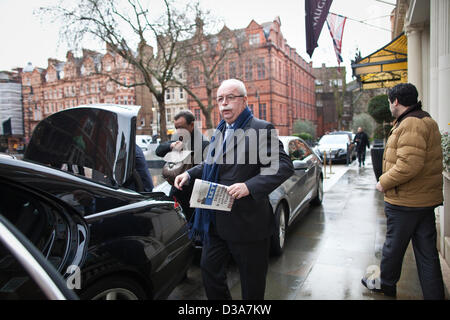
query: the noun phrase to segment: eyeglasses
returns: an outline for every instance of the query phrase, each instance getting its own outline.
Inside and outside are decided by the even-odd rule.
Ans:
[[[240,97],[244,97],[244,95],[235,95],[232,94],[228,95],[224,96],[226,97],[221,96],[217,97],[217,101],[220,105],[221,104],[223,103],[225,99],[229,102],[232,102],[236,100],[236,98]]]

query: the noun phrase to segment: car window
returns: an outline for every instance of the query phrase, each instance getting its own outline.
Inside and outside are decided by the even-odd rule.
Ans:
[[[2,183],[0,186],[0,193],[4,199],[0,203],[0,213],[4,216],[31,241],[54,266],[59,270],[61,266],[68,249],[69,233],[69,226],[66,220],[47,202],[28,191]]]
[[[294,140],[289,141],[288,147],[289,151],[289,155],[292,161],[293,160],[302,160],[304,159],[311,154],[310,150],[302,141],[297,139],[292,139]]]
[[[344,144],[349,143],[349,138],[347,135],[341,134],[334,134],[332,135],[325,135],[319,140],[319,144]]]

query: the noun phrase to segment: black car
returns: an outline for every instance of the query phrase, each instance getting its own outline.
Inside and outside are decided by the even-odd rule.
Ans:
[[[139,106],[91,105],[68,109],[54,114],[40,122],[34,131],[23,160],[18,160],[8,156],[0,156],[0,212],[31,240],[34,244],[65,278],[72,281],[76,293],[83,299],[164,299],[184,277],[192,260],[194,248],[187,234],[187,222],[180,206],[174,200],[161,193],[150,193],[138,192],[142,185],[135,169],[135,123]]]
[[[78,300],[78,298],[72,290],[68,287],[66,282],[54,267],[28,239],[4,217],[0,213],[0,254],[1,258],[0,296],[0,300],[27,300],[39,298],[39,299],[60,300]]]

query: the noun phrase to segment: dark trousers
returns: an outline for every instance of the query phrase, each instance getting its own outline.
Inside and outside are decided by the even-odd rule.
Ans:
[[[365,148],[362,150],[357,150],[357,152],[358,160],[359,164],[365,164],[365,160],[366,152]]]
[[[227,283],[226,270],[230,259],[232,256],[238,267],[240,275],[242,298],[245,300],[263,300],[264,298],[269,257],[269,239],[265,239],[260,241],[242,243],[225,241],[218,236],[214,226],[215,225],[211,225],[208,243],[203,245],[201,261],[202,276],[207,298],[211,300],[231,300],[232,298]]]
[[[387,219],[387,226],[386,239],[383,247],[381,263],[380,267],[381,271],[381,285],[384,286],[395,288],[401,274],[402,265],[404,254],[411,239],[412,243],[424,299],[444,299],[445,295],[438,251],[436,247],[436,240],[437,236],[434,211],[434,207],[424,208],[416,208],[397,206],[385,202],[385,212]]]

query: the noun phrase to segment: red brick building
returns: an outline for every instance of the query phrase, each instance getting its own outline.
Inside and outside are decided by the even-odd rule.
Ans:
[[[317,127],[316,129],[318,136],[337,130],[347,130],[351,131],[351,125],[353,118],[353,105],[352,101],[353,97],[352,92],[347,90],[346,79],[346,71],[345,67],[328,67],[324,64],[319,68],[313,68],[313,73],[315,77],[315,85],[317,112]]]
[[[138,104],[142,106],[137,119],[138,134],[151,134],[151,115],[152,101],[151,97],[145,94],[146,90],[140,90],[133,87],[124,87],[111,80],[109,75],[121,82],[129,85],[137,82],[135,69],[118,55],[108,51],[106,54],[84,49],[82,57],[76,57],[69,51],[66,56],[65,62],[54,59],[48,59],[48,65],[46,69],[34,67],[29,64],[23,69],[22,78],[22,90],[24,110],[24,124],[25,138],[27,143],[32,131],[39,121],[51,114],[61,110],[84,104],[106,103],[127,104],[133,105]]]
[[[214,99],[219,82],[229,78],[237,78],[243,80],[247,87],[248,103],[256,117],[272,122],[279,131],[279,135],[288,135],[292,133],[293,123],[299,119],[317,122],[315,102],[314,79],[311,63],[307,63],[295,50],[288,45],[280,30],[281,23],[278,17],[271,22],[259,24],[253,20],[245,29],[230,30],[225,26],[217,35],[209,37],[201,46],[209,47],[209,52],[220,50],[221,41],[214,41],[214,37],[225,37],[236,49],[220,62],[214,81],[216,85],[213,93]],[[200,97],[203,103],[207,103],[205,80],[202,76],[203,68],[200,62],[193,61],[189,67],[189,73],[188,83],[193,92]],[[202,128],[205,129],[205,119],[196,101],[188,96],[188,106],[202,123]],[[214,125],[218,124],[220,120],[218,108],[214,108],[212,116]]]

